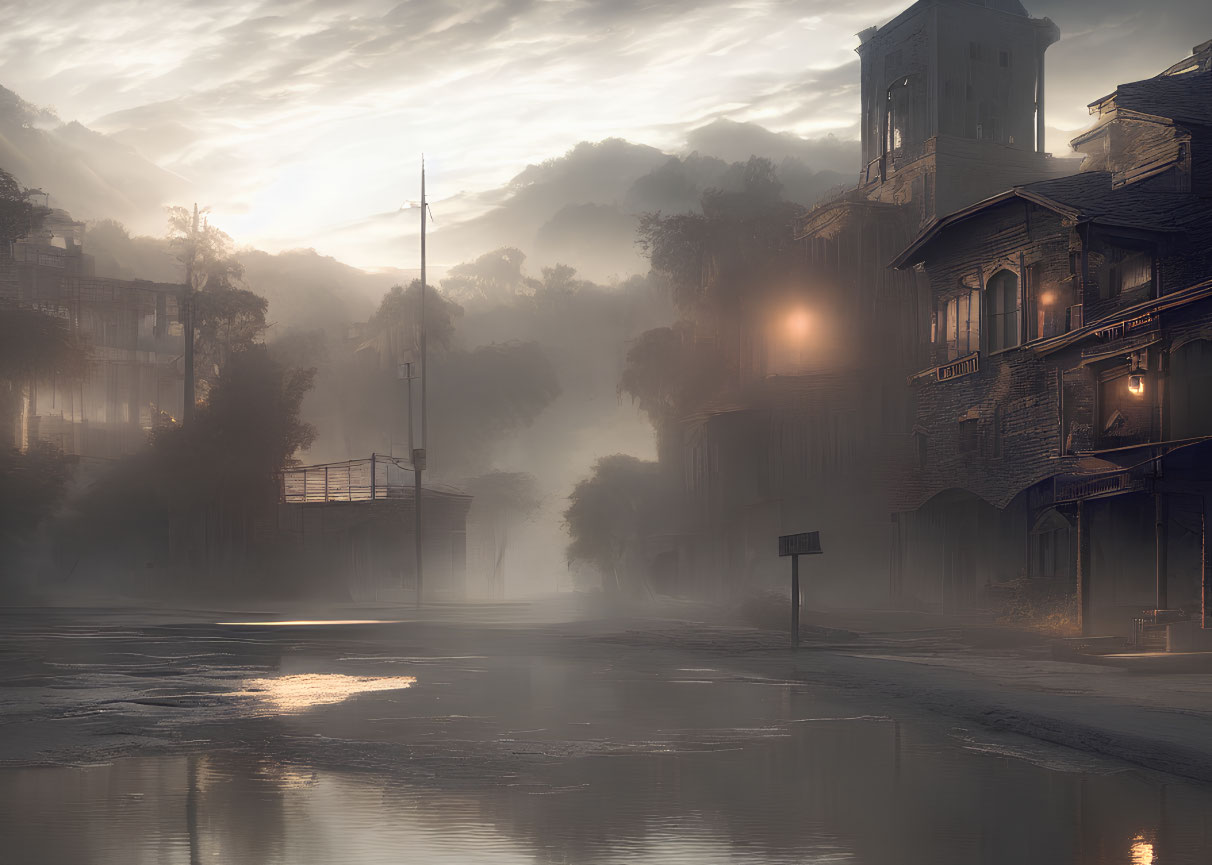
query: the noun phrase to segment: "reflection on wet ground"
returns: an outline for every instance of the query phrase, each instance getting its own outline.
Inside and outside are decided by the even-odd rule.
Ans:
[[[34,628],[5,642],[0,662],[4,745],[7,768],[0,769],[0,862],[222,863],[885,863],[899,865],[1061,863],[1207,863],[1212,825],[1212,791],[1031,741],[954,728],[868,694],[839,692],[784,680],[776,669],[738,669],[730,658],[579,643],[533,630],[385,625],[261,630],[213,626],[86,629]],[[30,736],[27,750],[46,766],[21,765],[12,737]]]
[[[264,702],[270,712],[300,712],[317,706],[338,703],[358,694],[379,691],[403,690],[410,687],[417,681],[413,676],[350,676],[331,673],[287,675],[246,680],[240,690],[232,692],[232,697],[250,697]]]

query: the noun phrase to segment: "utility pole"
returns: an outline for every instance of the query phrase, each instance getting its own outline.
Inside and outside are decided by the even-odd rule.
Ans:
[[[183,423],[187,426],[193,422],[195,403],[194,337],[194,283],[193,275],[196,256],[199,214],[196,202],[193,211],[190,235],[187,246],[185,289],[183,298],[182,321],[185,339],[184,362],[185,367],[184,376]]]
[[[416,608],[421,606],[423,594],[423,554],[422,475],[426,462],[427,427],[426,404],[426,378],[427,374],[425,301],[426,291],[426,235],[427,201],[426,197],[424,159],[422,154],[421,165],[420,304],[419,358],[420,362],[420,410],[421,424],[420,447],[413,449],[411,456],[414,472],[414,536],[416,575]],[[412,421],[410,410],[410,429]]]

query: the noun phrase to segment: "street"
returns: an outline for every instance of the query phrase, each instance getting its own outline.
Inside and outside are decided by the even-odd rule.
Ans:
[[[753,636],[741,652],[645,643],[610,621],[582,620],[568,607],[499,605],[430,611],[428,620],[274,625],[283,615],[232,618],[193,612],[7,610],[0,664],[4,724],[0,744],[0,862],[176,862],[623,862],[1086,863],[1207,862],[1212,789],[1073,750],[963,724],[860,687],[837,687],[794,680],[778,636]]]

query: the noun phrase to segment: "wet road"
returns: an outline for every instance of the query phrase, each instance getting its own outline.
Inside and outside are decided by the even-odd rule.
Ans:
[[[631,646],[600,623],[541,624],[535,610],[502,607],[439,614],[444,621],[285,625],[233,624],[230,616],[7,612],[0,615],[0,862],[25,863],[672,863],[1083,863],[1207,863],[1212,849],[1212,790],[1058,748],[963,728],[874,694],[794,682],[783,650],[751,647],[744,653]]]

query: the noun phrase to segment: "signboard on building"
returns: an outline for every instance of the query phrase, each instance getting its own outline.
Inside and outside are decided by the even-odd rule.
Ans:
[[[819,537],[819,532],[814,531],[779,537],[779,557],[822,554]]]
[[[948,364],[940,366],[936,369],[936,377],[938,381],[946,381],[972,374],[979,371],[979,353],[974,353]]]

